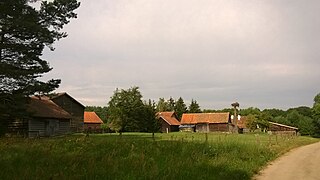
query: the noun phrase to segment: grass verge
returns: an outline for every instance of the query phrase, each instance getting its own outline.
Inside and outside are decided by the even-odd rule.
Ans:
[[[75,135],[57,138],[31,139],[0,139],[0,179],[249,179],[263,167],[267,162],[296,147],[316,142],[319,140],[308,137],[279,136],[260,134],[232,134],[210,133],[208,135],[199,133],[182,133],[156,134],[155,139],[152,139],[151,134],[141,133],[126,133],[121,136],[114,134],[90,135],[88,138],[83,135]]]

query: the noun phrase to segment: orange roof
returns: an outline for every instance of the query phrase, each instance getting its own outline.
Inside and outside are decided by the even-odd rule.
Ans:
[[[158,115],[158,117],[163,119],[165,121],[170,125],[181,125],[181,123],[177,120],[174,112],[159,112]]]
[[[189,124],[206,123],[228,123],[230,115],[228,114],[230,113],[186,113],[182,115],[181,124]]]
[[[95,112],[84,112],[84,123],[95,123],[102,124],[103,122]]]
[[[245,116],[241,116],[240,120],[237,120],[237,126],[240,128],[247,128],[246,125],[247,117]]]
[[[71,115],[59,106],[52,101],[47,98],[41,98],[33,96],[31,98],[30,96],[30,101],[28,105],[28,111],[35,117],[47,118],[64,119],[71,119]]]

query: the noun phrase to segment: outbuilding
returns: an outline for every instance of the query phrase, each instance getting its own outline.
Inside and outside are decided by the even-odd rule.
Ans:
[[[230,113],[226,112],[227,113],[186,113],[182,115],[181,124],[183,129],[186,125],[194,125],[195,127],[195,131],[198,132],[227,132],[231,131],[234,126],[231,122]]]
[[[84,129],[85,131],[94,132],[100,132],[101,130],[101,126],[103,123],[103,122],[98,115],[94,112],[89,112],[85,111],[84,114]]]
[[[159,112],[157,115],[158,118],[161,124],[161,132],[163,132],[165,133],[179,131],[179,127],[181,124],[177,119],[177,117],[175,113],[173,112]]]

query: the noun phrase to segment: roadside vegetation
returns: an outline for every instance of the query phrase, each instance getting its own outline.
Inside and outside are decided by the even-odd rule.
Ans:
[[[249,179],[263,167],[268,161],[272,160],[291,149],[300,146],[316,142],[319,140],[310,137],[280,136],[261,134],[233,134],[211,133],[207,134],[197,133],[184,133],[156,134],[153,140],[151,133],[124,133],[120,136],[115,133],[111,134],[101,134],[85,136],[81,134],[58,138],[42,139],[0,138],[0,179],[21,179],[21,177],[28,179],[187,179]]]

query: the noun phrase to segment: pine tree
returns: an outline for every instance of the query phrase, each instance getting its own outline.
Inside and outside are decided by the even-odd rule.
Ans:
[[[196,100],[194,100],[192,99],[191,103],[188,109],[188,112],[191,113],[200,113],[201,111],[200,107]]]
[[[176,109],[174,109],[178,119],[180,122],[183,113],[187,112],[187,108],[182,98],[181,97],[176,101],[175,108]]]
[[[27,116],[26,109],[27,97],[36,93],[41,94],[47,93],[52,91],[58,87],[60,83],[60,79],[52,79],[47,82],[41,82],[38,78],[52,69],[47,61],[41,57],[44,48],[47,47],[54,51],[52,44],[56,41],[67,36],[67,33],[61,31],[65,24],[68,24],[71,18],[75,18],[78,16],[73,12],[81,5],[75,0],[66,0],[42,1],[38,10],[33,7],[30,0],[8,0],[0,2],[0,91],[0,126],[5,127],[7,123],[4,120]]]

